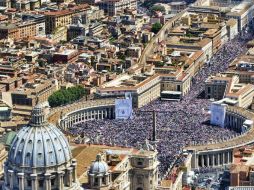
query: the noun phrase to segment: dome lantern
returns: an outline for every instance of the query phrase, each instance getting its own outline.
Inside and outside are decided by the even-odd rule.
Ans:
[[[47,122],[45,116],[46,116],[45,111],[42,105],[41,104],[37,104],[33,109],[32,111],[32,115],[30,123],[33,127],[35,125],[39,126],[46,123]]]

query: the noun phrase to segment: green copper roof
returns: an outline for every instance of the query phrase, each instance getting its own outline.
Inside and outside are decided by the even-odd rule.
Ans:
[[[12,142],[12,141],[14,138],[16,134],[16,132],[12,131],[8,133],[7,134],[4,138],[3,141],[6,146],[10,146]]]

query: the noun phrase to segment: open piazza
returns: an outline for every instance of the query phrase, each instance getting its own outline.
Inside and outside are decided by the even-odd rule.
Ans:
[[[246,42],[252,37],[249,33],[238,37],[233,40],[228,42],[211,58],[210,62],[206,64],[192,80],[192,86],[190,92],[179,102],[164,101],[156,100],[139,109],[135,109],[133,115],[133,119],[123,120],[112,120],[108,119],[102,120],[94,120],[76,124],[69,129],[72,134],[75,135],[83,134],[91,140],[91,143],[96,143],[117,146],[138,147],[146,141],[146,139],[151,140],[152,138],[152,113],[146,111],[156,111],[157,140],[155,146],[158,152],[158,158],[160,162],[160,175],[163,176],[167,173],[169,167],[174,164],[185,146],[191,143],[205,143],[222,139],[227,139],[235,137],[238,133],[232,130],[209,125],[209,119],[210,119],[205,110],[209,109],[211,100],[202,98],[202,93],[204,90],[206,77],[226,70],[231,61],[247,51]]]

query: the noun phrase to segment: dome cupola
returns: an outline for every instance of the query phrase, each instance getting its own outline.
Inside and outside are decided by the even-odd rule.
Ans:
[[[72,156],[69,144],[64,134],[56,127],[47,121],[45,110],[41,103],[33,107],[31,119],[28,125],[21,128],[12,141],[7,159],[5,165],[5,180],[4,189],[34,189],[33,186],[39,186],[35,189],[44,189],[48,190],[53,189],[80,189],[76,174],[76,161],[72,157]]]
[[[90,172],[92,174],[104,174],[108,172],[108,166],[106,162],[102,161],[101,155],[98,155],[97,154],[96,159],[92,164],[90,167],[89,173]]]
[[[96,160],[92,163],[88,172],[88,176],[89,186],[92,188],[99,189],[102,187],[109,186],[111,181],[111,174],[109,173],[109,169],[107,163],[103,161],[101,156],[100,154],[96,156]]]

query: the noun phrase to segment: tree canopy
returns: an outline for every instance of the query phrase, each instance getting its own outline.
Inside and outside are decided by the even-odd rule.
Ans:
[[[68,103],[74,102],[75,101],[81,98],[87,94],[86,90],[81,86],[79,85],[65,89],[61,89],[55,92],[50,96],[49,95],[48,101],[50,106],[53,107],[64,105]]]
[[[160,5],[154,5],[153,7],[152,5],[151,11],[154,12],[159,11],[163,13],[167,12],[166,11],[164,6]]]
[[[154,32],[156,35],[162,27],[162,24],[161,24],[157,22],[152,25],[152,30],[151,28],[152,32]]]

